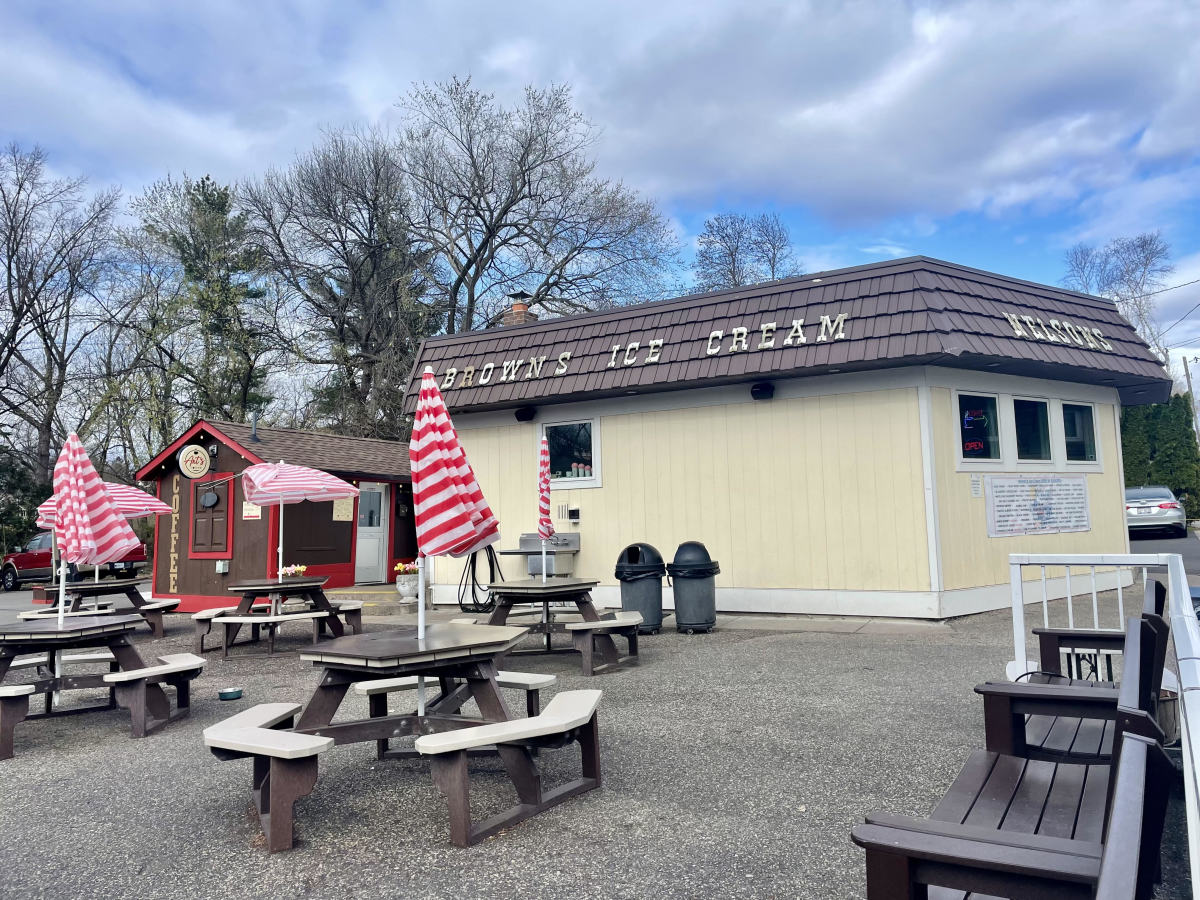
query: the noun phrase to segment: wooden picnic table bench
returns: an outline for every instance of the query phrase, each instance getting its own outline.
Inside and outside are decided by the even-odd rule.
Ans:
[[[99,603],[101,597],[124,596],[129,600],[133,612],[137,613],[150,628],[153,636],[161,639],[164,635],[163,614],[175,610],[181,601],[177,599],[147,600],[141,593],[138,586],[146,582],[142,579],[130,578],[97,582],[81,581],[66,585],[66,593],[70,600],[70,611],[75,611],[89,601]],[[45,615],[55,615],[56,606],[38,612]]]
[[[986,749],[973,753],[928,820],[874,813],[851,833],[854,841],[867,850],[868,900],[924,897],[927,884],[953,889],[937,893],[939,900],[969,897],[1094,897],[1103,872],[1124,884],[1131,871],[1136,882],[1153,881],[1166,804],[1167,782],[1173,770],[1161,747],[1162,733],[1144,707],[1146,667],[1139,659],[1143,638],[1150,630],[1143,620],[1129,619],[1126,668],[1114,702],[1112,689],[1015,684],[979,686],[993,688],[984,698],[1004,707],[1003,716],[991,710]],[[1069,762],[1030,758],[1024,736],[1026,716],[1045,714],[1086,719],[1113,719],[1117,725],[1110,760]],[[1149,897],[1133,892],[1112,897]],[[1130,830],[1137,836],[1128,847]]]

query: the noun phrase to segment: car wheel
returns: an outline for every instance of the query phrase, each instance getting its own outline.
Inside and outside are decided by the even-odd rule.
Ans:
[[[1189,529],[1186,525],[1177,526],[1177,531],[1176,533],[1178,537],[1183,538],[1187,537],[1189,533]]]
[[[14,568],[8,567],[3,572],[2,584],[5,591],[14,591],[18,589],[20,585],[20,581]]]

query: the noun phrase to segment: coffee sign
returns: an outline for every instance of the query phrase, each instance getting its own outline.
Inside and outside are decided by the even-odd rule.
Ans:
[[[182,474],[191,479],[197,479],[207,474],[211,466],[210,456],[205,448],[196,444],[184,446],[179,453],[178,460],[180,470]]]

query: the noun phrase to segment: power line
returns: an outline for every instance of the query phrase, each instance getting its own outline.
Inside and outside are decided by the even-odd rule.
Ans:
[[[1187,311],[1187,312],[1159,334],[1159,338],[1160,340],[1170,331],[1185,320],[1190,315],[1195,311],[1200,308],[1200,301]],[[1192,284],[1197,282],[1188,282]],[[1195,280],[1200,282],[1200,279]],[[1180,287],[1185,285],[1179,285]]]

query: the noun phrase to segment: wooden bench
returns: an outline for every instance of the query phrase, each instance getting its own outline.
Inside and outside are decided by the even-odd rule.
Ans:
[[[1035,759],[1070,762],[1107,762],[1111,757],[1118,722],[1117,709],[1120,693],[1117,683],[1064,678],[1048,672],[1036,681],[1009,683],[986,683],[975,688],[984,698],[985,725],[987,748]],[[1159,616],[1149,612],[1140,619],[1129,618],[1125,633],[1080,631],[1067,635],[1059,633],[1052,636],[1055,646],[1066,640],[1072,646],[1120,646],[1123,652],[1124,684],[1129,687],[1127,706],[1147,713],[1146,718],[1133,721],[1127,725],[1148,738],[1160,737],[1155,720],[1169,628]]]
[[[67,611],[63,613],[64,618],[93,616],[114,614],[114,609],[111,603],[101,606],[84,608],[74,611]],[[26,621],[30,620],[53,619],[59,616],[56,608],[23,611],[18,614],[18,618]]]
[[[362,634],[362,611],[365,604],[361,601],[331,601],[330,604],[335,613],[345,624],[349,631],[355,634]],[[319,631],[323,634],[326,629],[325,622],[321,621]]]
[[[974,755],[929,820],[877,813],[852,830],[852,840],[866,850],[867,900],[912,900],[935,895],[926,886],[939,885],[950,889],[937,892],[938,900],[962,900],[967,897],[1123,898],[1149,900],[1159,871],[1159,857],[1172,765],[1157,742],[1129,733],[1116,742],[1113,766],[1028,761],[982,751]],[[1115,771],[1115,783],[1110,787],[1110,770]]]
[[[133,608],[133,611],[142,616],[143,620],[150,626],[154,638],[164,638],[163,614],[174,611],[179,605],[181,601],[175,599],[165,600],[150,601]]]
[[[614,668],[626,662],[636,662],[638,655],[638,638],[639,628],[643,620],[641,614],[633,611],[622,611],[596,621],[564,621],[562,628],[571,634],[574,648],[581,653],[583,674],[589,676]],[[602,635],[618,635],[627,641],[628,651],[627,655],[613,660],[604,660],[599,666],[595,662],[595,636]]]
[[[188,653],[166,655],[159,658],[159,664],[138,669],[111,672],[103,676],[104,682],[114,685],[116,704],[130,710],[132,737],[139,738],[154,733],[170,722],[188,715],[190,711],[190,681],[199,675],[205,664],[204,658]],[[153,684],[168,684],[176,689],[176,710],[172,713],[169,709],[156,715],[147,703],[147,686]]]
[[[505,671],[497,671],[496,681],[499,687],[525,691],[527,716],[537,716],[540,712],[540,691],[554,685],[557,680],[556,676]],[[386,695],[393,692],[415,690],[418,686],[418,676],[404,676],[356,683],[352,686],[356,694],[371,698],[371,717],[387,716]],[[437,680],[426,678],[427,683]],[[377,702],[373,702],[376,697],[381,699]]]
[[[238,606],[229,606],[209,608],[192,614],[192,619],[195,625],[194,652],[201,654],[205,653],[204,638],[210,633],[214,619],[223,615],[236,613]],[[268,600],[264,597],[261,603],[257,603],[255,608],[264,608],[270,605]],[[257,640],[257,629],[254,636]]]
[[[274,644],[276,632],[282,624],[297,621],[309,621],[312,628],[312,643],[317,643],[320,635],[320,623],[330,614],[326,611],[309,610],[304,612],[284,613],[273,615],[252,614],[244,615],[229,614],[216,617],[212,620],[223,627],[222,636],[222,649],[223,657],[227,657],[231,642],[229,638],[234,626],[250,625],[252,629],[251,641],[257,641],[259,637],[259,629],[265,627],[267,632],[268,652],[269,656],[274,654]]]
[[[472,845],[581,793],[597,788],[601,783],[597,714],[601,690],[575,690],[557,693],[538,716],[465,728],[418,737],[414,747],[419,753],[430,757],[434,783],[448,799],[451,841],[460,848]],[[516,788],[519,801],[516,805],[474,825],[471,818],[467,761],[469,750],[495,745]],[[544,790],[532,750],[541,748],[560,747],[572,742],[580,743],[582,759],[582,776],[548,791]]]
[[[203,733],[204,743],[218,759],[227,760],[252,757],[252,794],[270,853],[288,849],[293,846],[293,811],[296,800],[311,793],[317,780],[317,756],[334,745],[333,738],[299,734],[283,730],[291,727],[301,705],[286,703],[268,703],[255,706],[205,729]]]
[[[1105,848],[1104,826],[1113,808],[1110,780],[1127,746],[1153,746],[1153,795],[1142,799],[1150,820],[1161,834],[1167,780],[1173,770],[1161,749],[1162,733],[1145,707],[1147,668],[1138,657],[1150,627],[1141,619],[1129,619],[1126,666],[1120,689],[1018,684],[983,685],[985,700],[986,749],[973,753],[928,820],[878,814],[867,817],[867,824],[890,828],[886,834],[855,828],[853,840],[867,849],[868,899],[924,896],[919,884],[936,884],[991,896],[1090,896]],[[1115,720],[1116,728],[1110,760],[1084,762],[1030,758],[1025,732],[1027,716],[1048,715],[1086,720]],[[1044,853],[1047,869],[1035,875],[1014,870],[996,873],[988,867],[1007,853],[1021,857],[1027,851]],[[1086,857],[1091,860],[1074,874],[1089,886],[1048,889],[1066,876],[1053,867]],[[1067,839],[1075,849],[1067,852],[1052,842]],[[963,893],[945,893],[946,900],[965,897]],[[943,853],[945,860],[926,857],[926,853]]]
[[[14,728],[25,719],[28,714],[29,698],[35,691],[34,685],[22,684],[4,685],[0,683],[0,761],[12,758],[14,754]]]

